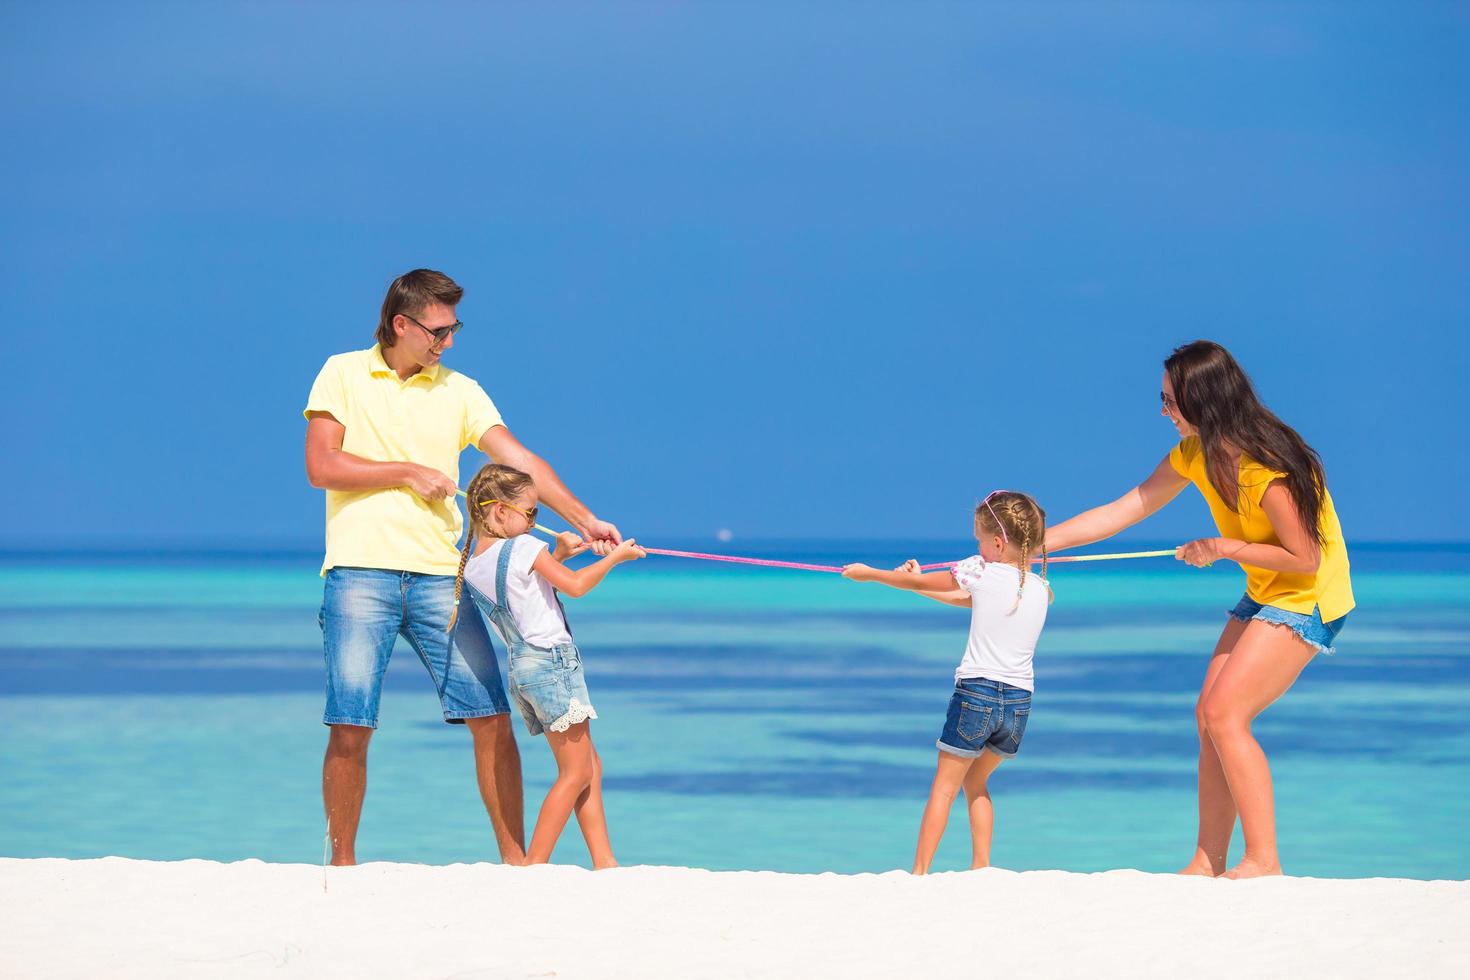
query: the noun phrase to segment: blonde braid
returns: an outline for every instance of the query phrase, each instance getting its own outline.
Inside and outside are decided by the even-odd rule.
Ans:
[[[1048,579],[1048,555],[1045,540],[1044,528],[1043,533],[1041,551],[1042,565],[1041,576],[1048,590],[1049,603],[1054,602],[1054,593]]]
[[[1014,506],[1009,512],[1013,522],[1021,533],[1021,553],[1020,576],[1017,595],[1011,611],[1018,609],[1022,598],[1030,563],[1030,549],[1032,530],[1031,522],[1029,517],[1023,519]]]
[[[486,481],[488,467],[481,469],[470,482],[465,494],[467,515],[465,533],[465,539],[460,555],[460,559],[455,581],[454,598],[454,609],[445,631],[451,634],[458,619],[459,606],[463,591],[464,572],[481,520],[481,508],[479,498]]]
[[[466,532],[465,542],[461,550],[460,559],[455,581],[454,594],[454,607],[449,621],[445,631],[447,635],[453,632],[457,620],[462,593],[464,577],[464,572],[474,539],[474,531],[473,520],[471,520]]]

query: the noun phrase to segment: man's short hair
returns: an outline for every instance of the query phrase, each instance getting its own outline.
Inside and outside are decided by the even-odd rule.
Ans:
[[[417,269],[397,277],[390,285],[382,305],[376,338],[382,348],[387,349],[397,343],[392,321],[399,313],[417,317],[428,305],[437,304],[456,307],[465,292],[447,275],[431,269]]]

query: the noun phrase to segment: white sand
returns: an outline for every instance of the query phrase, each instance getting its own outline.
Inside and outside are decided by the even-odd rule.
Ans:
[[[913,878],[905,874],[808,876],[639,867],[594,874],[575,867],[428,866],[379,864],[330,871],[326,893],[320,866],[197,862],[159,863],[112,858],[88,861],[0,859],[0,977],[308,976],[313,977],[1007,977],[1470,977],[1470,881],[1280,879],[1227,883],[1121,871],[1095,875],[991,870]]]

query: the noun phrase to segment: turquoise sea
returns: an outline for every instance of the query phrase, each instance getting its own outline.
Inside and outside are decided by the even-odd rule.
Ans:
[[[908,867],[968,612],[826,574],[750,569],[654,557],[616,571],[596,593],[567,605],[588,667],[613,842],[622,863],[850,873]],[[317,552],[11,553],[0,557],[0,855],[321,861],[321,669]],[[1288,872],[1313,876],[1470,878],[1470,545],[1358,545],[1352,552],[1358,603],[1334,656],[1313,661],[1296,687],[1256,724],[1276,774],[1280,844]],[[994,776],[997,865],[1014,868],[1175,870],[1193,849],[1195,736],[1191,709],[1207,655],[1244,582],[1234,565],[1196,571],[1167,559],[1053,567],[1056,601],[1038,653],[1036,702],[1021,755]],[[359,858],[434,863],[494,860],[493,840],[474,787],[467,732],[441,723],[434,692],[416,656],[398,644],[371,753]],[[814,562],[938,560],[966,555],[965,542],[843,542],[737,543],[725,551]],[[549,750],[517,726],[526,771],[528,823],[553,774]],[[963,868],[969,857],[963,810],[957,807],[936,867]],[[570,825],[556,859],[585,864],[580,835]],[[662,545],[720,551],[712,542],[682,541]]]

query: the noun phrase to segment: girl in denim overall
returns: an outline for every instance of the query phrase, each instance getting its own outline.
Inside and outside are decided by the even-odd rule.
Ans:
[[[580,652],[574,643],[557,591],[579,598],[597,585],[614,565],[646,555],[632,540],[626,540],[600,561],[574,571],[562,563],[588,547],[575,533],[559,534],[554,552],[529,533],[536,521],[538,493],[530,476],[510,467],[491,463],[474,476],[466,493],[469,523],[456,582],[456,604],[466,584],[473,600],[508,648],[509,693],[532,735],[545,734],[559,772],[542,805],[526,855],[528,865],[547,863],[570,814],[575,811],[595,869],[615,867],[601,798],[601,762],[590,735],[590,720],[597,717],[587,690]]]
[[[843,576],[856,581],[875,581],[973,610],[966,652],[955,674],[955,685],[940,738],[936,771],[921,824],[912,873],[927,874],[946,825],[950,808],[962,787],[967,799],[972,841],[972,868],[988,867],[993,823],[993,808],[986,781],[1002,761],[1017,754],[1027,724],[1033,687],[1032,658],[1052,597],[1046,579],[1045,514],[1030,496],[1012,491],[994,491],[976,509],[973,523],[980,554],[955,564],[950,570],[923,573],[913,559],[894,571],[881,571],[859,563],[844,567]],[[1042,575],[1029,570],[1038,548],[1042,558]]]

